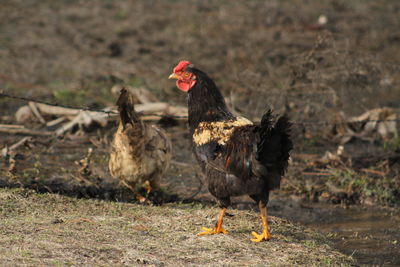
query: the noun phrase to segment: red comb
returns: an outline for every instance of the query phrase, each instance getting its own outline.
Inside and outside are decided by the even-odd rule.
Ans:
[[[183,60],[178,63],[178,64],[173,70],[174,73],[179,72],[180,72],[186,68],[187,66],[192,65],[189,61],[185,60]]]

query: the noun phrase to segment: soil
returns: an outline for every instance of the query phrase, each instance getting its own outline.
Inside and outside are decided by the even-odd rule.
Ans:
[[[273,215],[305,222],[298,218],[305,209],[298,209],[299,216],[291,216],[296,212],[287,208],[293,201],[299,205],[334,204],[346,207],[353,205],[380,205],[396,207],[400,204],[400,138],[388,140],[375,136],[371,142],[356,140],[344,145],[348,157],[338,162],[319,162],[326,151],[335,152],[340,142],[331,135],[332,122],[338,112],[353,117],[373,108],[388,107],[398,110],[400,95],[400,54],[398,50],[400,42],[400,1],[350,1],[257,1],[226,2],[222,1],[65,1],[6,0],[0,2],[0,92],[80,107],[101,108],[114,105],[116,97],[109,90],[116,84],[125,84],[135,87],[144,87],[162,101],[185,106],[185,97],[167,77],[180,59],[187,59],[211,75],[219,86],[231,109],[256,122],[265,110],[272,108],[278,113],[287,113],[293,122],[294,149],[291,164],[280,191],[274,192],[270,206]],[[9,173],[10,159],[1,160],[0,187],[21,187],[33,189],[39,193],[58,193],[65,203],[102,203],[100,214],[113,205],[126,209],[145,209],[139,205],[129,203],[135,201],[130,192],[111,179],[107,167],[110,140],[116,125],[111,123],[105,128],[69,134],[60,139],[36,137],[30,144],[17,150],[15,170]],[[183,120],[177,126],[165,128],[173,143],[173,163],[161,183],[165,191],[149,196],[156,204],[163,204],[173,211],[175,203],[184,214],[186,208],[176,203],[198,203],[210,207],[214,202],[205,187],[197,165],[190,152],[188,130]],[[14,113],[24,102],[0,97],[0,124],[15,124]],[[232,213],[248,212],[248,216],[256,216],[256,209],[248,198],[237,198]],[[90,175],[80,175],[78,162],[86,156],[89,147],[94,149]],[[35,252],[29,245],[25,251],[20,241],[12,248],[25,254],[46,252],[58,261],[47,243],[44,250]],[[23,137],[2,133],[0,137],[0,148],[14,144]],[[27,219],[30,231],[21,229],[15,238],[21,239],[35,231],[25,212],[15,226]],[[17,203],[41,199],[30,192],[25,201],[16,190],[2,192],[9,197],[15,193]],[[79,259],[76,263],[102,263],[93,257],[98,251],[87,247],[90,260]],[[36,261],[36,255],[31,258],[17,258],[20,264],[51,263]],[[52,131],[32,120],[25,127]],[[75,253],[60,259],[60,264],[74,261]],[[151,265],[165,261],[154,255]],[[198,258],[197,264],[212,264],[203,258]],[[199,212],[218,212],[201,207]],[[391,244],[399,250],[400,239]],[[17,257],[8,254],[10,265]],[[326,263],[340,264],[330,257]],[[247,251],[241,242],[239,252]],[[303,263],[294,256],[292,263]],[[160,209],[151,207],[154,216]],[[59,197],[45,194],[53,201]],[[146,258],[150,253],[146,250],[141,257]],[[172,264],[173,260],[165,260],[166,265]],[[49,239],[49,234],[38,238]]]
[[[168,204],[161,207],[151,207],[143,205],[72,198],[55,194],[39,194],[34,191],[22,189],[12,190],[0,189],[0,212],[2,219],[0,223],[0,261],[3,266],[28,265],[65,265],[164,266],[182,265],[187,266],[209,266],[222,265],[226,266],[263,265],[267,263],[273,265],[305,265],[309,266],[332,265],[350,266],[352,260],[331,248],[326,237],[311,230],[282,219],[271,216],[270,221],[274,241],[259,244],[251,243],[249,233],[260,226],[260,220],[254,212],[233,210],[225,221],[225,227],[231,230],[229,234],[203,237],[196,237],[193,232],[199,231],[202,225],[212,224],[217,210],[197,204]]]

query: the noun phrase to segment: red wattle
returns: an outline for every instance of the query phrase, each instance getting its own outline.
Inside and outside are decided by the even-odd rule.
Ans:
[[[181,90],[185,92],[189,91],[195,84],[197,82],[194,80],[188,80],[186,81],[182,80],[178,80],[176,83],[177,87]]]

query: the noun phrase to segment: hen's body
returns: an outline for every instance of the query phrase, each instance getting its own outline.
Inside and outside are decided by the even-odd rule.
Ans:
[[[109,167],[112,176],[118,179],[132,190],[140,199],[139,190],[143,187],[147,187],[148,192],[152,188],[158,188],[160,177],[164,174],[168,167],[171,156],[171,147],[169,139],[162,130],[153,125],[148,125],[143,122],[135,111],[132,96],[123,88],[117,103],[121,119],[112,143],[112,151],[110,156]]]
[[[206,74],[195,68],[188,66],[186,70],[194,75],[196,83],[188,92],[189,123],[194,153],[206,177],[208,188],[210,192],[216,199],[221,209],[220,215],[215,229],[208,229],[199,235],[226,232],[222,227],[222,220],[225,210],[230,204],[230,196],[250,195],[259,205],[263,220],[264,232],[263,236],[252,233],[257,237],[252,241],[260,241],[269,239],[269,235],[266,214],[266,207],[269,196],[269,191],[279,187],[281,178],[287,168],[289,156],[289,152],[292,148],[292,143],[289,137],[290,124],[285,116],[281,117],[274,123],[275,118],[271,111],[265,112],[259,125],[255,125],[250,121],[244,118],[235,116],[229,111],[219,90],[214,83]]]
[[[274,125],[271,111],[264,114],[260,125],[255,125],[250,121],[241,117],[236,117],[229,112],[222,96],[212,80],[199,70],[195,69],[189,70],[197,76],[197,83],[189,92],[188,104],[189,108],[189,124],[191,131],[194,153],[207,177],[208,187],[212,195],[216,197],[221,207],[227,207],[230,203],[229,196],[249,195],[253,197],[264,198],[270,190],[279,187],[281,177],[286,169],[290,151],[292,147],[288,132],[290,125],[286,117],[280,117]]]

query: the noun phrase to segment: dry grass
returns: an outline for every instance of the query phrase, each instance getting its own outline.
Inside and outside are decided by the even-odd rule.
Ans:
[[[171,204],[159,207],[154,207],[125,203],[71,198],[55,194],[40,194],[24,189],[0,189],[0,262],[2,266],[26,265],[30,266],[45,265],[143,265],[147,264],[155,266],[186,265],[226,265],[233,266],[256,265],[294,265],[305,264],[309,266],[332,265],[348,265],[352,260],[329,247],[325,237],[310,230],[275,217],[270,217],[273,239],[269,242],[255,244],[250,241],[251,230],[260,230],[260,222],[257,214],[253,212],[232,210],[233,217],[226,217],[226,228],[230,230],[230,235],[199,237],[194,236],[202,225],[210,226],[214,221],[218,209],[192,204]]]

